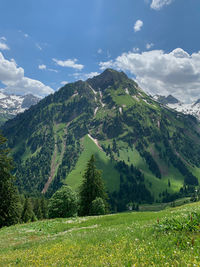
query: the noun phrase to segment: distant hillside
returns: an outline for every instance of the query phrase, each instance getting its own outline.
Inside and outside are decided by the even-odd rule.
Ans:
[[[102,169],[105,182],[109,193],[110,201],[113,210],[124,210],[129,202],[150,203],[156,201],[166,201],[178,197],[180,188],[182,194],[194,186],[198,185],[200,177],[200,129],[199,122],[193,117],[182,114],[165,107],[144,93],[133,80],[129,79],[123,72],[107,69],[102,74],[84,82],[80,81],[66,85],[54,94],[48,96],[25,112],[16,116],[13,120],[7,121],[3,127],[3,133],[7,137],[16,165],[15,173],[19,189],[33,194],[43,193],[50,197],[63,183],[70,184],[74,189],[78,190],[87,161],[93,153],[96,158],[98,168]]]
[[[24,96],[12,95],[7,94],[1,91],[0,92],[0,124],[1,126],[4,122],[22,112],[23,112],[31,106],[37,104],[40,100],[39,98],[30,94]]]

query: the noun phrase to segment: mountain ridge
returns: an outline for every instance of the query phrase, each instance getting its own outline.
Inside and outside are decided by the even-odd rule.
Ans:
[[[15,173],[19,190],[35,194],[42,192],[50,177],[52,178],[46,193],[50,197],[62,184],[69,183],[75,189],[81,182],[84,169],[88,158],[93,152],[97,160],[97,166],[103,170],[103,177],[109,193],[110,202],[113,209],[124,210],[128,202],[148,202],[165,200],[175,193],[179,193],[180,188],[197,185],[200,178],[200,129],[198,121],[191,117],[166,108],[144,93],[135,82],[122,73],[109,69],[100,75],[84,82],[80,81],[66,85],[52,95],[47,96],[36,105],[7,122],[3,127],[3,133],[8,139],[8,143],[16,164]],[[99,144],[88,140],[88,134]],[[51,175],[53,166],[54,167],[53,177]]]
[[[159,95],[155,95],[154,97],[153,95],[153,99],[169,108],[170,108],[177,111],[178,112],[182,112],[180,113],[191,115],[195,117],[199,120],[200,120],[200,99],[197,100],[192,103],[188,104],[183,103],[176,98],[171,95],[167,96],[167,97]]]

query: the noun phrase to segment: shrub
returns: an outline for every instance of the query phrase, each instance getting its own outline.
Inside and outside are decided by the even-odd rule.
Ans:
[[[60,189],[54,193],[49,202],[49,217],[52,218],[60,217],[63,218],[72,217],[77,215],[78,205],[78,199],[76,193],[68,186],[62,186],[61,189]]]
[[[93,215],[104,215],[106,211],[105,205],[103,199],[99,197],[96,198],[96,199],[92,201],[90,210],[90,214]]]

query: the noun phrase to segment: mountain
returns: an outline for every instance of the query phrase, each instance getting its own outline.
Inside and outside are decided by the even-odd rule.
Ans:
[[[66,85],[52,95],[47,96],[34,106],[5,123],[2,129],[4,134],[8,139],[8,143],[15,161],[15,174],[17,178],[16,182],[20,191],[36,194],[42,193],[49,197],[65,182],[77,191],[82,181],[82,176],[87,163],[92,154],[95,155],[97,167],[103,171],[103,176],[110,200],[110,204],[113,210],[125,210],[128,203],[138,203],[171,200],[189,191],[198,184],[200,177],[200,124],[194,117],[182,114],[165,107],[143,92],[135,82],[123,73],[108,68],[102,74],[86,81],[79,81]]]
[[[182,113],[194,116],[195,117],[199,120],[200,120],[200,99],[199,99],[193,103],[189,104],[185,104],[181,102],[177,99],[171,95],[167,96],[167,97],[159,95],[155,95],[154,97],[153,95],[153,99],[166,106],[167,107],[168,107]]]
[[[178,104],[180,103],[178,99],[177,99],[171,95],[168,95],[167,97],[159,95],[154,95],[156,96],[152,97],[160,103],[165,105],[172,104]]]
[[[33,94],[28,94],[24,96],[12,95],[7,94],[1,91],[0,92],[0,124],[4,123],[7,120],[14,117],[15,116],[19,113],[23,112],[31,106],[36,104],[41,100],[37,97],[32,95]]]

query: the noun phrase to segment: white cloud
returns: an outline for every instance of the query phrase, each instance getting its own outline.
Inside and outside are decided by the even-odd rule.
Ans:
[[[171,94],[181,100],[185,102],[192,102],[200,97],[200,51],[196,53],[190,54],[180,48],[178,48],[169,53],[166,53],[161,50],[154,50],[141,53],[134,53],[132,52],[124,53],[113,61],[101,62],[100,67],[102,70],[109,67],[113,67],[119,70],[127,71],[136,76],[136,80],[141,87],[147,92],[153,94],[157,94],[166,95]]]
[[[148,50],[154,46],[154,44],[152,43],[147,43],[146,45],[146,49],[148,49]]]
[[[133,50],[133,52],[139,52],[141,50],[137,47],[134,47]]]
[[[1,83],[5,85],[4,91],[8,93],[12,93],[22,95],[30,93],[40,96],[44,96],[54,92],[54,90],[48,86],[45,85],[41,82],[37,80],[34,80],[24,76],[24,69],[20,67],[18,67],[14,59],[9,60],[5,59],[2,53],[0,51],[0,79]]]
[[[90,78],[94,78],[93,77],[98,75],[101,74],[97,72],[85,73],[77,73],[79,72],[73,74],[73,76],[77,79],[85,80]]]
[[[25,33],[24,36],[26,38],[30,37],[29,36],[29,35]]]
[[[52,60],[58,65],[64,67],[68,67],[73,68],[78,70],[82,70],[84,67],[84,65],[75,63],[79,60],[75,59],[68,59],[64,61],[53,58]]]
[[[63,81],[59,83],[62,85],[65,85],[69,83],[67,81]]]
[[[6,37],[2,36],[1,38],[0,36],[0,40],[4,41],[5,43],[7,41]]]
[[[97,76],[101,74],[97,72],[92,72],[90,73],[84,74],[84,76],[86,79],[90,78],[94,78],[92,77]]]
[[[35,45],[41,52],[42,48],[37,42]]]
[[[135,23],[134,28],[135,33],[136,32],[140,31],[143,25],[143,21],[139,20],[138,19]]]
[[[53,72],[58,73],[58,70],[52,69],[50,68],[47,70]]]
[[[173,0],[152,0],[151,7],[152,9],[156,10],[160,10],[163,6],[170,5],[171,4]]]
[[[102,54],[103,51],[100,47],[97,51],[98,54]]]
[[[0,50],[8,50],[11,49],[7,46],[8,45],[3,42],[0,42]]]
[[[42,70],[46,69],[46,65],[42,64],[37,67],[41,70]]]

